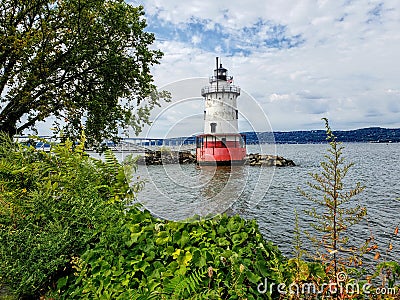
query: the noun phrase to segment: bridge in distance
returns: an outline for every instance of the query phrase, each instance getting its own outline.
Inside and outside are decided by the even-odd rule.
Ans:
[[[142,153],[148,151],[153,151],[161,149],[166,149],[184,151],[194,151],[196,147],[196,137],[183,137],[162,139],[160,138],[149,138],[135,137],[133,138],[122,138],[120,142],[117,143],[106,141],[102,144],[115,152],[121,152]],[[16,136],[14,139],[19,142],[26,143],[31,143],[39,150],[49,151],[51,147],[51,144],[60,142],[59,138],[50,136],[40,136],[36,137],[28,136]],[[88,152],[93,151],[92,149],[87,149]]]

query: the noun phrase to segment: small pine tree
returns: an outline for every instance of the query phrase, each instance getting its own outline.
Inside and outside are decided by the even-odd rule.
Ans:
[[[330,146],[328,152],[325,156],[326,160],[320,163],[322,169],[320,173],[314,173],[310,174],[313,180],[312,182],[307,182],[308,186],[316,193],[312,193],[299,189],[300,193],[306,198],[317,205],[306,212],[313,220],[311,226],[317,231],[316,235],[306,233],[316,247],[316,254],[314,258],[318,260],[325,266],[326,274],[332,283],[338,287],[344,278],[340,278],[340,272],[346,272],[346,267],[352,264],[356,264],[361,263],[360,253],[362,248],[352,247],[349,244],[349,236],[346,234],[351,226],[360,222],[366,215],[366,208],[358,204],[354,205],[351,203],[354,197],[363,191],[364,187],[358,182],[354,188],[345,191],[343,180],[353,165],[352,163],[345,163],[342,152],[344,147],[338,142],[329,125],[328,119],[324,118],[326,129],[327,140]],[[337,292],[336,299],[342,298]]]

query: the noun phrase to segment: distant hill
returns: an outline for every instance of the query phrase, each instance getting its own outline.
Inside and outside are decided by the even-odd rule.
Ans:
[[[310,131],[301,131],[279,132],[258,132],[260,133],[252,132],[244,132],[248,144],[266,143],[271,142],[275,139],[275,143],[289,143],[294,144],[317,143],[322,143],[326,142],[326,135],[325,130],[312,130]],[[376,127],[371,127],[369,128],[364,128],[355,130],[343,131],[334,131],[334,133],[337,137],[338,141],[343,142],[374,142],[379,143],[400,142],[400,129],[391,129]]]

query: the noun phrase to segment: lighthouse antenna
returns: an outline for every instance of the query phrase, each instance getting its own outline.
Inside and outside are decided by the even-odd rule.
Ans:
[[[216,90],[218,93],[218,65],[219,67],[218,59],[220,58],[216,57]]]

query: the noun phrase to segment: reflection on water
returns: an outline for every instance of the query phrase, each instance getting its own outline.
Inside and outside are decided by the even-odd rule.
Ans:
[[[257,190],[257,183],[261,181],[265,183],[272,181],[273,171],[273,167],[261,172],[262,168],[258,168],[258,172],[252,172],[248,166],[209,166],[197,167],[193,165],[166,165],[162,166],[140,166],[138,174],[146,181],[144,190],[138,195],[138,201],[154,214],[162,218],[172,220],[183,220],[197,215],[203,217],[211,217],[225,212],[237,201],[246,195],[246,202],[250,205],[259,197],[254,197],[254,193],[248,193],[250,184],[253,191]],[[264,185],[262,187],[264,193],[266,193],[268,186]]]
[[[199,168],[201,170],[200,175],[201,173],[200,181],[203,187],[200,191],[200,194],[203,199],[212,200],[213,198],[221,196],[220,193],[225,194],[225,198],[230,198],[237,197],[237,194],[235,192],[241,184],[237,181],[238,177],[240,181],[243,174],[243,167],[239,166],[235,166],[233,170],[231,166],[221,166],[217,167],[211,166],[206,166]],[[233,189],[226,190],[226,186],[229,186]]]

